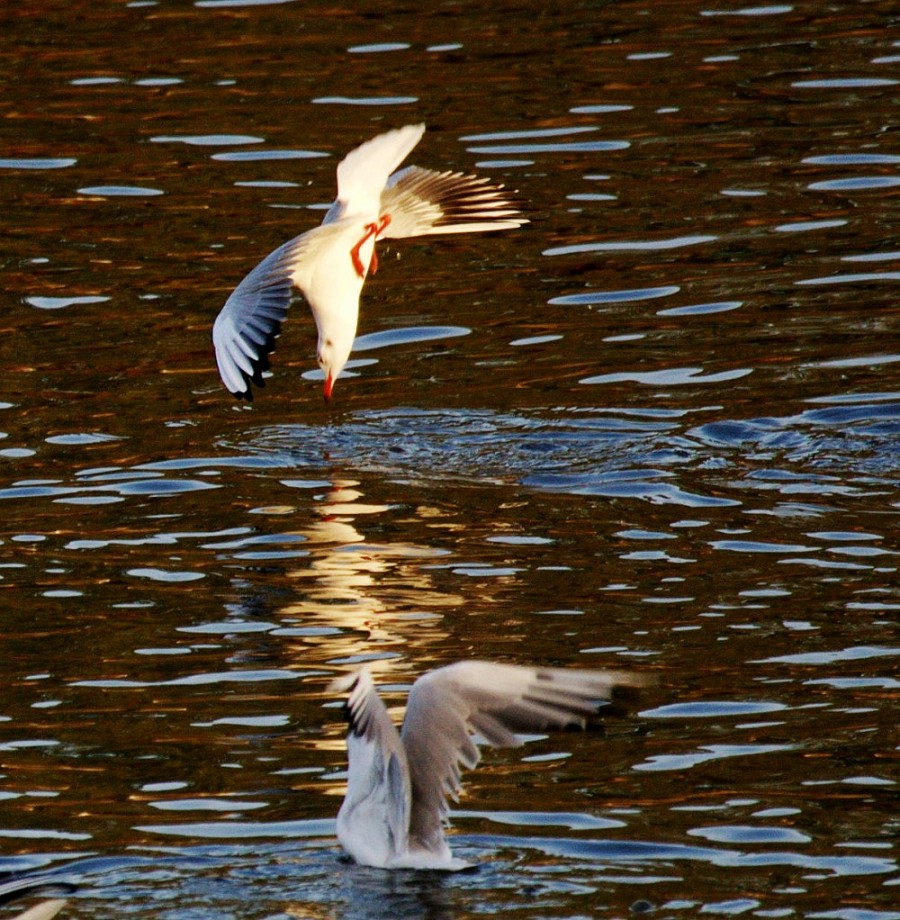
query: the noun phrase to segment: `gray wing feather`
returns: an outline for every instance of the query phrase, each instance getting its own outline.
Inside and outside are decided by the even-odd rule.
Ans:
[[[346,708],[349,725],[347,742],[349,761],[348,794],[344,804],[351,812],[357,804],[381,801],[384,807],[382,816],[395,852],[404,852],[407,844],[411,797],[406,753],[397,731],[376,689],[368,668],[364,667],[348,679],[341,677],[331,684],[333,690],[350,690]]]
[[[625,672],[530,668],[468,660],[432,671],[417,680],[411,693],[401,733],[409,767],[413,797],[409,840],[427,849],[436,848],[442,837],[442,826],[448,814],[447,796],[456,800],[461,789],[460,767],[473,768],[480,758],[472,733],[477,732],[491,746],[514,746],[521,744],[514,731],[560,728],[573,724],[582,725],[619,686],[638,686],[645,683],[639,676]]]
[[[481,232],[493,230],[512,229],[529,222],[521,214],[513,197],[502,185],[494,184],[490,180],[456,172],[438,172],[411,166],[392,174],[381,196],[381,214],[390,214],[391,222],[379,238],[400,238],[443,233]]]
[[[269,356],[273,350],[291,302],[293,285],[303,286],[298,280],[304,260],[310,259],[315,253],[345,231],[345,222],[337,221],[326,226],[316,227],[280,246],[259,263],[240,283],[228,298],[215,321],[212,335],[220,375],[227,388],[238,397],[252,401],[251,385],[264,386],[263,372],[269,369]]]
[[[213,339],[220,376],[228,389],[238,397],[252,400],[251,383],[264,386],[263,372],[270,368],[268,357],[273,350],[291,301],[292,287],[292,267],[304,250],[307,233],[286,243],[271,253],[244,278],[231,294],[217,317],[213,329]]]

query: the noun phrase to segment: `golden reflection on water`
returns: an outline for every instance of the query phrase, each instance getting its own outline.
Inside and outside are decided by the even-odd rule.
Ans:
[[[373,903],[391,920],[436,916],[507,911],[554,916],[627,916],[638,889],[673,914],[886,912],[897,884],[895,782],[889,769],[896,689],[896,330],[895,152],[889,145],[896,90],[891,4],[574,4],[456,6],[438,18],[412,6],[359,11],[312,4],[106,4],[72,2],[14,6],[7,34],[4,156],[66,160],[55,169],[0,166],[5,202],[2,444],[0,782],[4,869],[89,851],[108,861],[136,851],[164,861],[124,877],[102,862],[65,916],[275,915],[370,917]],[[523,764],[516,752],[498,755],[468,783],[471,806],[622,817],[615,841],[645,845],[644,855],[584,853],[588,835],[510,817],[514,835],[499,844],[490,827],[474,848],[495,865],[463,882],[400,905],[407,883],[335,868],[332,839],[276,846],[270,822],[333,818],[344,759],[340,707],[322,689],[333,672],[372,658],[381,684],[405,683],[434,664],[469,655],[637,666],[663,674],[659,703],[711,704],[703,718],[634,719],[618,730],[531,746],[523,753],[573,753],[569,759]],[[340,154],[380,129],[427,119],[422,165],[483,172],[522,190],[533,208],[529,231],[480,243],[424,242],[384,250],[392,266],[367,283],[363,307],[367,332],[453,321],[475,334],[437,343],[384,347],[326,413],[313,386],[296,385],[311,333],[302,302],[295,305],[271,384],[252,407],[234,411],[217,382],[208,328],[230,286],[271,247],[316,222]],[[193,822],[193,797],[252,800],[254,819],[229,825],[206,813],[184,845],[145,827],[165,798],[171,825]],[[321,496],[285,495],[282,462],[300,477],[322,477],[334,435],[343,465]],[[260,428],[300,421],[314,444],[253,443],[247,468],[238,454]],[[260,137],[259,150],[304,149],[315,159],[226,159],[238,134]],[[777,714],[735,717],[714,701],[778,703]],[[162,458],[157,490],[114,485]],[[809,837],[803,845],[743,839],[747,828]],[[702,845],[715,856],[658,856],[656,844]],[[158,189],[156,198],[79,192],[114,185]],[[368,414],[383,410],[400,418],[365,442]],[[631,147],[577,149],[583,132]],[[507,149],[500,161],[471,137],[490,133]],[[618,417],[660,422],[619,438]],[[403,407],[437,413],[410,434]],[[23,495],[37,479],[61,485],[63,494]],[[484,412],[509,420],[485,441]],[[402,36],[402,50],[352,50]],[[100,433],[116,440],[79,445],[77,437]],[[204,132],[209,147],[177,142]],[[198,887],[198,855],[212,884]],[[210,457],[210,470],[179,462]],[[595,431],[568,422],[598,419]]]
[[[366,523],[392,509],[390,505],[365,502],[357,480],[337,478],[313,508],[320,519],[292,532],[305,538],[309,551],[303,566],[288,570],[285,577],[296,582],[296,597],[280,607],[276,613],[283,621],[307,629],[320,623],[323,635],[306,637],[296,648],[298,655],[309,656],[309,643],[315,643],[317,659],[325,663],[372,660],[375,672],[390,670],[390,659],[405,658],[407,649],[439,645],[448,633],[438,625],[444,612],[464,605],[464,597],[437,588],[422,561],[447,555],[445,551],[425,545],[403,542],[370,542],[365,535]]]

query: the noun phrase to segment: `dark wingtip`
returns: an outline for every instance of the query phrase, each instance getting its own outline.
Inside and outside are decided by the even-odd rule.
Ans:
[[[242,377],[245,389],[233,394],[236,399],[253,403],[253,396],[252,385],[261,388],[265,388],[265,379],[263,375],[271,369],[270,355],[274,351],[276,341],[281,331],[281,322],[273,321],[272,327],[265,331],[263,340],[253,339],[260,346],[256,357],[249,358],[251,370],[249,371],[240,368],[240,373]]]
[[[348,724],[348,732],[356,737],[360,737],[364,735],[369,721],[368,713],[365,707],[358,706],[354,709],[351,705],[350,698],[345,703],[343,708],[345,717]],[[358,676],[346,689],[351,696],[355,690],[358,684]]]
[[[594,729],[601,719],[625,717],[631,715],[642,697],[641,687],[624,684],[618,684],[613,687],[609,699],[600,702],[594,714],[588,718],[588,723]]]
[[[62,881],[46,877],[25,877],[9,880],[0,885],[0,904],[6,904],[22,898],[34,896],[63,897],[70,895],[78,891],[78,886],[74,883]]]
[[[344,719],[348,726],[348,733],[358,737],[362,735],[358,720],[355,716],[348,702],[343,705],[343,711]]]

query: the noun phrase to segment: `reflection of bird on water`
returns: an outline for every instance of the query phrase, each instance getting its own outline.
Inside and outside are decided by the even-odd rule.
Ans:
[[[472,734],[476,733],[491,746],[513,746],[522,743],[513,732],[581,725],[619,689],[644,685],[642,677],[627,672],[525,667],[467,660],[428,672],[416,681],[410,693],[401,732],[394,726],[366,667],[332,682],[331,690],[349,691],[347,748],[349,761],[347,791],[337,818],[337,835],[343,847],[358,863],[381,868],[459,870],[470,865],[453,857],[443,833],[448,815],[447,795],[456,800],[461,789],[460,767],[474,768],[480,756]]]
[[[503,189],[485,179],[451,172],[436,172],[413,166],[394,172],[421,139],[425,125],[414,125],[383,133],[349,153],[337,167],[338,195],[321,224],[279,247],[248,274],[229,297],[214,323],[213,338],[219,370],[225,386],[239,398],[252,399],[251,383],[262,387],[264,372],[290,303],[292,285],[298,287],[309,303],[318,331],[317,361],[325,375],[324,396],[329,401],[335,381],[348,360],[356,334],[360,295],[367,273],[378,268],[374,245],[378,239],[510,229],[527,223]]]
[[[44,876],[33,875],[20,877],[0,884],[0,905],[5,904],[27,897],[38,895],[59,895],[70,894],[76,890],[76,886]],[[57,914],[67,902],[63,898],[56,897],[43,901],[10,919],[11,920],[49,920]]]

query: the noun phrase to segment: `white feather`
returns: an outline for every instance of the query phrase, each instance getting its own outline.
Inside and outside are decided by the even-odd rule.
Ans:
[[[351,690],[347,705],[350,724],[347,740],[349,766],[347,793],[337,818],[337,835],[343,847],[357,862],[374,867],[457,870],[469,865],[453,857],[443,832],[448,814],[447,797],[456,798],[461,790],[460,766],[475,767],[480,756],[472,734],[477,733],[491,746],[509,746],[521,743],[514,732],[580,725],[619,687],[644,685],[644,679],[629,672],[534,668],[469,660],[428,672],[414,683],[400,734],[392,723],[367,668],[332,682],[333,691]]]
[[[308,301],[318,330],[317,360],[326,375],[326,396],[349,358],[357,330],[360,293],[373,262],[377,239],[444,233],[456,233],[511,229],[526,223],[503,188],[480,178],[454,173],[438,173],[414,167],[394,172],[421,139],[425,125],[411,125],[381,134],[350,152],[337,167],[337,196],[321,224],[279,247],[255,267],[228,297],[213,326],[213,340],[219,372],[225,387],[240,398],[252,399],[252,384],[261,385],[296,286]]]

